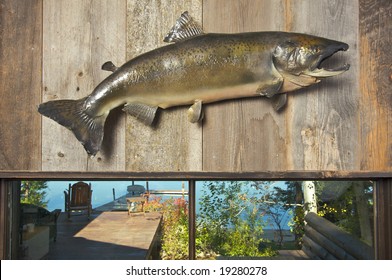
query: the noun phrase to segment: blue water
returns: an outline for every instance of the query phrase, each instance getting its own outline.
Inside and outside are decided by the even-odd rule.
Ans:
[[[113,201],[113,188],[115,191],[115,197],[118,198],[127,194],[127,186],[134,184],[146,186],[146,181],[83,181],[91,184],[93,192],[92,199],[92,207],[95,208]],[[77,181],[48,181],[47,183],[48,187],[46,199],[48,202],[48,210],[60,209],[64,212],[64,191],[68,189],[69,184],[73,184]],[[183,184],[185,191],[188,191],[188,182],[174,181],[148,181],[149,190],[176,190],[181,191]],[[199,199],[202,195],[202,191],[204,182],[200,181],[196,183],[196,213],[199,213],[200,208]],[[290,229],[287,224],[291,217],[287,212],[282,219],[281,226],[285,229]],[[269,222],[269,218],[267,215],[264,219],[266,223],[266,229],[271,229],[276,227],[273,223]],[[284,185],[284,182],[278,182],[283,185]]]
[[[83,181],[91,184],[93,192],[92,199],[92,207],[95,208],[113,201],[113,190],[114,188],[116,198],[126,195],[127,191],[127,186],[134,184],[146,186],[146,181]],[[47,208],[51,211],[55,209],[60,209],[64,212],[64,191],[68,190],[69,184],[73,184],[78,181],[49,181],[46,199],[49,200]],[[178,181],[153,181],[155,182],[148,182],[150,190],[182,190],[182,182]],[[188,186],[185,182],[185,190],[188,191]]]

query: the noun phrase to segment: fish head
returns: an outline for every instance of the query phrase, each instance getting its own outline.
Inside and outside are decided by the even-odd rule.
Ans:
[[[293,34],[295,35],[277,45],[273,53],[273,62],[275,67],[286,80],[286,91],[287,91],[310,85],[319,82],[321,78],[335,76],[343,73],[349,69],[350,65],[348,64],[332,68],[325,68],[321,65],[324,61],[339,51],[346,51],[350,47],[346,43],[319,37],[302,34]]]

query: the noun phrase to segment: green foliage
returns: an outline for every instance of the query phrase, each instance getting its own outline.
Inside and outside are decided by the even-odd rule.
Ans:
[[[295,207],[294,210],[290,210],[293,212],[291,221],[287,224],[291,227],[291,231],[295,234],[295,241],[296,249],[300,249],[302,247],[303,243],[302,237],[303,237],[305,231],[304,226],[304,216],[305,216],[303,207]]]
[[[167,200],[161,204],[163,213],[162,245],[162,249],[161,256],[162,259],[172,260],[174,259],[179,260],[184,259],[188,259],[188,241],[189,237],[188,224],[188,206],[187,201],[182,198],[175,199],[171,198],[172,199]]]
[[[258,198],[250,193],[250,185],[243,182],[210,182],[204,184],[203,194],[200,200],[201,209],[198,219],[198,232],[199,240],[197,249],[201,252],[213,252],[216,254],[227,256],[264,256],[276,254],[270,247],[260,248],[263,241],[261,237],[263,225],[262,217],[265,214],[260,210]]]
[[[270,243],[261,238],[263,223],[262,221],[263,213],[260,209],[258,199],[247,192],[250,188],[248,184],[237,182],[212,182],[205,184],[203,194],[200,200],[201,207],[196,227],[196,255],[198,259],[214,259],[217,255],[232,256],[272,256],[276,254]],[[150,200],[145,209],[154,211],[158,210],[163,213],[162,242],[161,259],[188,259],[188,207],[187,202],[182,198],[178,199],[170,199],[162,202],[158,199]]]
[[[47,193],[46,191],[48,187],[46,182],[44,181],[22,181],[21,184],[21,197],[20,202],[23,203],[32,204],[38,206],[40,206],[46,208],[49,201],[45,201],[45,196],[46,198]]]
[[[321,195],[320,194],[325,187],[325,182],[316,182],[316,189],[318,193],[318,215],[323,217],[332,222],[344,230],[358,237],[361,237],[361,232],[359,222],[359,218],[358,213],[357,204],[355,200],[355,194],[353,188],[353,182],[341,196],[336,199],[329,201],[325,202],[320,200]],[[372,194],[373,186],[369,183],[365,188],[365,192],[369,195],[368,204],[368,209],[369,213],[373,213]]]
[[[282,201],[283,200],[287,201],[290,206],[290,204],[295,205],[290,209],[292,218],[288,225],[290,226],[291,230],[295,236],[295,244],[297,249],[301,248],[303,243],[302,238],[304,234],[305,230],[305,225],[304,221],[305,213],[303,205],[302,207],[303,201],[302,182],[286,182],[287,189],[283,193]]]

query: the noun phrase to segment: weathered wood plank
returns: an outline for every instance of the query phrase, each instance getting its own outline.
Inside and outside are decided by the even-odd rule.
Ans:
[[[392,180],[379,180],[376,184],[375,191],[374,189],[375,197],[375,237],[376,259],[392,259]]]
[[[181,181],[188,180],[206,181],[233,180],[241,181],[242,180],[288,181],[319,180],[328,180],[332,181],[341,180],[345,181],[350,180],[356,180],[367,181],[371,180],[376,181],[381,179],[392,180],[392,172],[377,172],[355,171],[350,172],[342,171],[266,171],[244,172],[199,172],[195,171],[175,172],[162,171],[160,172],[154,171],[106,172],[98,171],[94,172],[90,171],[82,171],[78,172],[72,171],[48,171],[44,172],[24,171],[0,171],[0,178],[12,180],[68,180],[72,181],[79,180],[128,180],[126,181],[137,180],[143,181],[150,180],[177,180]]]
[[[36,108],[41,99],[41,74],[42,50],[41,46],[42,36],[42,0],[26,1],[15,1],[1,0],[0,5],[0,88],[1,93],[0,110],[0,170],[40,170],[41,162],[41,127],[40,118]]]
[[[359,0],[360,20],[359,24],[360,52],[360,75],[359,80],[361,96],[359,109],[361,113],[358,118],[361,128],[359,132],[361,137],[360,144],[363,150],[359,151],[360,168],[364,170],[392,170],[392,96],[391,92],[392,78],[392,65],[391,67],[392,55],[391,49],[392,41],[392,1]]]
[[[8,253],[9,249],[8,250],[7,244],[9,244],[9,234],[8,236],[9,229],[9,225],[8,221],[9,217],[8,204],[8,199],[9,201],[8,194],[7,181],[3,179],[0,179],[0,234],[0,259],[3,260],[8,259],[9,257]]]
[[[277,114],[272,108],[270,101],[265,98],[252,98],[224,102],[206,105],[205,118],[203,126],[203,171],[241,171],[264,170],[286,170],[286,131],[284,114]],[[203,22],[205,31],[227,33],[272,30],[284,30],[285,25],[283,1],[269,1],[265,0],[251,1],[229,1],[207,0],[203,2]]]
[[[200,125],[188,123],[186,108],[176,108],[168,110],[160,111],[157,117],[157,123],[152,127],[148,127],[131,117],[127,117],[126,132],[126,149],[125,154],[126,170],[141,171],[145,170],[154,171],[174,171],[201,170],[201,155],[202,131]],[[163,39],[181,13],[187,10],[196,20],[201,20],[202,6],[202,0],[184,0],[180,1],[172,0],[150,1],[146,0],[140,1],[129,0],[127,7],[128,18],[127,23],[127,58],[129,59],[165,44]]]
[[[347,53],[335,54],[330,64],[337,65],[348,63],[352,66],[349,71],[339,76],[326,79],[319,84],[293,94],[287,116],[290,141],[288,143],[290,169],[299,170],[353,170],[358,169],[360,148],[359,137],[360,125],[357,121],[359,96],[358,83],[358,51],[357,47],[358,5],[357,1],[345,1],[318,0],[314,1],[288,1],[288,12],[290,20],[288,27],[289,31],[302,32],[345,42],[350,45],[350,49]]]
[[[43,13],[44,17],[43,60],[43,84],[44,88],[43,101],[58,99],[79,99],[89,94],[110,73],[101,70],[101,65],[106,61],[110,60],[117,64],[125,63],[125,42],[126,0],[111,1],[107,0],[93,1],[83,0],[61,1],[44,1]],[[86,152],[70,131],[47,118],[43,118],[42,139],[43,160],[42,170],[124,170],[124,119],[115,111],[110,115],[105,127],[105,135],[101,152],[93,159],[88,158]]]
[[[58,219],[58,237],[57,242],[51,244],[50,251],[46,258],[50,260],[123,260],[147,259],[150,256],[152,247],[160,226],[161,214],[157,213],[137,214],[130,216],[125,212],[110,212],[94,213],[89,221],[85,215],[81,216],[72,215],[70,221],[63,212]]]

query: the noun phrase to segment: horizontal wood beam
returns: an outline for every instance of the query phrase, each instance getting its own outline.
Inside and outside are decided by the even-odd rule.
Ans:
[[[376,172],[354,171],[274,171],[252,172],[162,172],[87,172],[65,171],[46,172],[38,171],[0,171],[0,178],[11,180],[148,180],[223,180],[263,180],[267,181],[278,180],[290,181],[313,180],[367,180],[392,179],[392,172]]]
[[[323,241],[319,243],[315,242],[322,247],[326,244],[325,239],[331,241],[335,244],[341,248],[351,256],[355,257],[357,259],[374,259],[373,248],[361,241],[357,238],[341,229],[337,226],[331,222],[326,219],[321,217],[316,214],[311,212],[305,216],[305,220],[309,226],[325,237]],[[320,257],[325,257],[324,255],[320,255]],[[308,234],[309,230],[305,233]],[[329,248],[326,245],[325,248]]]

